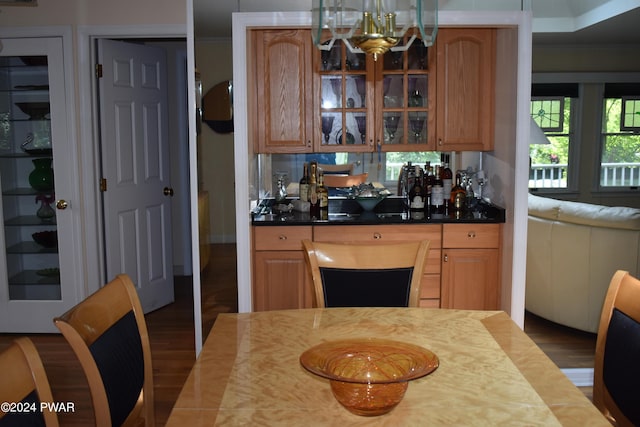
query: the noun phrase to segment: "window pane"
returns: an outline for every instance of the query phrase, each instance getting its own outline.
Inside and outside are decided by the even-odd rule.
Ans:
[[[603,146],[601,159],[600,182],[600,187],[635,187],[640,186],[640,135],[629,130],[624,130],[634,127],[628,125],[637,123],[639,119],[630,118],[629,114],[633,115],[639,112],[637,100],[633,101],[627,100],[623,103],[623,98],[604,99],[603,130]]]
[[[571,141],[570,119],[571,115],[571,98],[555,97],[536,97],[531,102],[531,115],[535,122],[544,132],[551,144],[530,144],[530,151],[531,164],[529,182],[529,188],[568,188],[569,154],[569,149]]]

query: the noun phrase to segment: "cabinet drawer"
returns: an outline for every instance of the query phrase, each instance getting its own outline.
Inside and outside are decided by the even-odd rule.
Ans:
[[[253,227],[254,237],[254,244],[255,250],[303,250],[301,241],[305,239],[312,239],[312,226],[265,226],[263,227]]]
[[[430,248],[441,248],[441,225],[421,225],[374,225],[318,226],[314,227],[314,241],[325,242],[392,242],[405,241],[430,240]]]
[[[498,248],[500,244],[500,224],[443,224],[443,248]]]

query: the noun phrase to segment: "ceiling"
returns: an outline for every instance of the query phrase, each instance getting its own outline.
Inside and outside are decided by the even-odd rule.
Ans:
[[[570,45],[599,44],[640,44],[640,32],[637,28],[640,21],[640,0],[513,0],[509,1],[501,0],[439,0],[439,10],[474,10],[478,9],[497,10],[508,8],[512,10],[519,10],[521,2],[531,5],[533,16],[533,45],[552,44]],[[238,11],[245,12],[304,11],[311,10],[311,0],[193,0],[195,36],[198,39],[221,39],[231,37],[231,14]]]

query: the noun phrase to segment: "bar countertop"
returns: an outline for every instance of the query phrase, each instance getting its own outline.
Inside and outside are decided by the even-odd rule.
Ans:
[[[258,226],[309,225],[335,225],[412,224],[465,223],[504,223],[506,216],[505,209],[496,205],[482,201],[475,204],[472,208],[457,212],[452,210],[440,214],[410,211],[403,206],[403,199],[394,197],[389,197],[384,200],[372,211],[363,211],[355,200],[344,198],[330,199],[328,213],[325,218],[312,218],[308,212],[300,212],[295,210],[285,211],[292,201],[287,200],[283,203],[277,204],[271,199],[263,200],[252,214],[252,225]]]

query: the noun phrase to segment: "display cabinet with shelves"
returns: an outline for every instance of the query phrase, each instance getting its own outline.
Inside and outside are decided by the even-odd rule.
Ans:
[[[48,69],[46,56],[13,56],[0,58],[0,72],[3,77],[0,87],[2,102],[2,133],[0,137],[0,180],[2,200],[3,231],[6,259],[9,300],[61,300],[61,293],[55,211],[51,205],[54,201],[53,170],[51,166],[53,155],[51,139]]]
[[[56,332],[51,320],[78,302],[83,281],[79,259],[83,258],[77,217],[72,204],[79,186],[75,141],[72,132],[72,74],[64,63],[72,44],[65,44],[65,36],[29,37],[22,33],[18,36],[5,35],[0,40],[3,47],[0,53],[0,332],[25,333]]]
[[[347,45],[340,40],[336,40],[331,44],[327,43],[328,50],[317,50],[314,55],[314,74],[318,87],[315,98],[316,116],[320,117],[321,137],[316,147],[317,151],[424,151],[433,150],[435,146],[435,121],[434,114],[435,78],[434,53],[417,39],[406,51],[389,52],[376,61],[369,55],[351,52]]]

